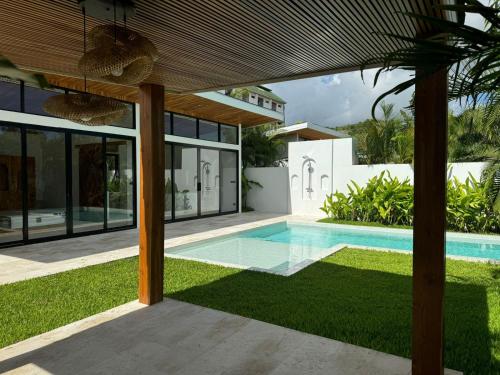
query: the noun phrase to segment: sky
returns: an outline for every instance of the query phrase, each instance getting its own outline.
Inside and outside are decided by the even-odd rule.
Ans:
[[[377,97],[397,84],[409,79],[411,72],[396,70],[382,74],[375,88],[373,86],[373,79],[377,69],[373,69],[364,71],[364,82],[359,71],[324,76],[264,85],[270,88],[287,102],[285,109],[285,124],[290,125],[305,121],[324,126],[339,126],[358,122],[371,117],[371,107]],[[398,95],[391,95],[385,98],[385,102],[394,103],[396,111],[408,106],[413,89],[409,89]],[[478,28],[483,28],[484,23],[481,16],[467,14],[465,23]],[[450,109],[454,112],[460,112],[461,108],[458,103],[450,103]]]

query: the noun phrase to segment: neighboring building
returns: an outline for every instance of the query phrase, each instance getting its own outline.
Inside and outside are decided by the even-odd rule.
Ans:
[[[277,95],[273,93],[271,89],[263,86],[252,86],[248,87],[240,88],[229,90],[226,93],[231,96],[259,106],[265,108],[281,113],[285,113],[285,106],[286,102],[281,98]]]
[[[283,143],[282,151],[280,153],[279,160],[286,162],[288,159],[288,145],[290,142],[294,142],[331,139],[346,138],[350,138],[350,136],[344,133],[328,128],[308,122],[304,122],[298,124],[282,127],[272,132],[275,138],[281,139]]]
[[[66,91],[81,91],[81,81],[73,80],[70,88],[67,79],[51,75],[49,81],[56,89],[42,90],[19,81],[0,78],[0,247],[99,233],[137,227],[139,186],[140,106],[136,104],[137,94],[133,88],[121,87],[124,93],[120,98],[128,98],[129,114],[114,126],[88,126],[49,116],[43,109],[43,104],[48,97]],[[284,115],[266,108],[261,108],[217,92],[198,93],[197,95],[165,95],[165,222],[238,212],[240,208],[241,127],[282,120]]]

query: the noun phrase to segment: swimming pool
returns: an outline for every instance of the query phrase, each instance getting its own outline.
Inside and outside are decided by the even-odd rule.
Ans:
[[[281,222],[245,231],[166,249],[167,256],[193,260],[267,272],[283,275],[290,275],[318,260],[348,246],[360,248],[386,249],[408,252],[412,251],[412,234],[410,230],[387,229],[327,224]],[[448,233],[446,247],[447,256],[500,260],[500,236],[469,235],[454,233]]]

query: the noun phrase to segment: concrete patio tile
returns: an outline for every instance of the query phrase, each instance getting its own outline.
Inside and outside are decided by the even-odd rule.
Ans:
[[[173,300],[167,299],[161,303],[145,308],[136,301],[41,335],[29,339],[0,350],[0,373],[18,374],[153,374],[189,375],[194,374],[238,374],[307,375],[326,374],[407,375],[410,368],[410,360],[281,327],[223,312]],[[446,372],[446,374],[460,374],[457,372]]]

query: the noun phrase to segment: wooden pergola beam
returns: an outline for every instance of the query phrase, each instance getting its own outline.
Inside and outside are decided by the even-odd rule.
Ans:
[[[165,158],[164,149],[164,86],[152,84],[144,84],[139,87],[140,95],[140,208],[139,235],[139,302],[150,305],[162,301],[163,295],[164,249],[164,207],[165,201],[164,190],[165,186],[164,175],[164,162]]]
[[[417,82],[415,89],[414,198],[413,275],[413,329],[412,352],[412,375],[424,375],[443,374],[443,315],[444,307],[446,223],[447,151],[448,88],[447,71],[443,69]]]

